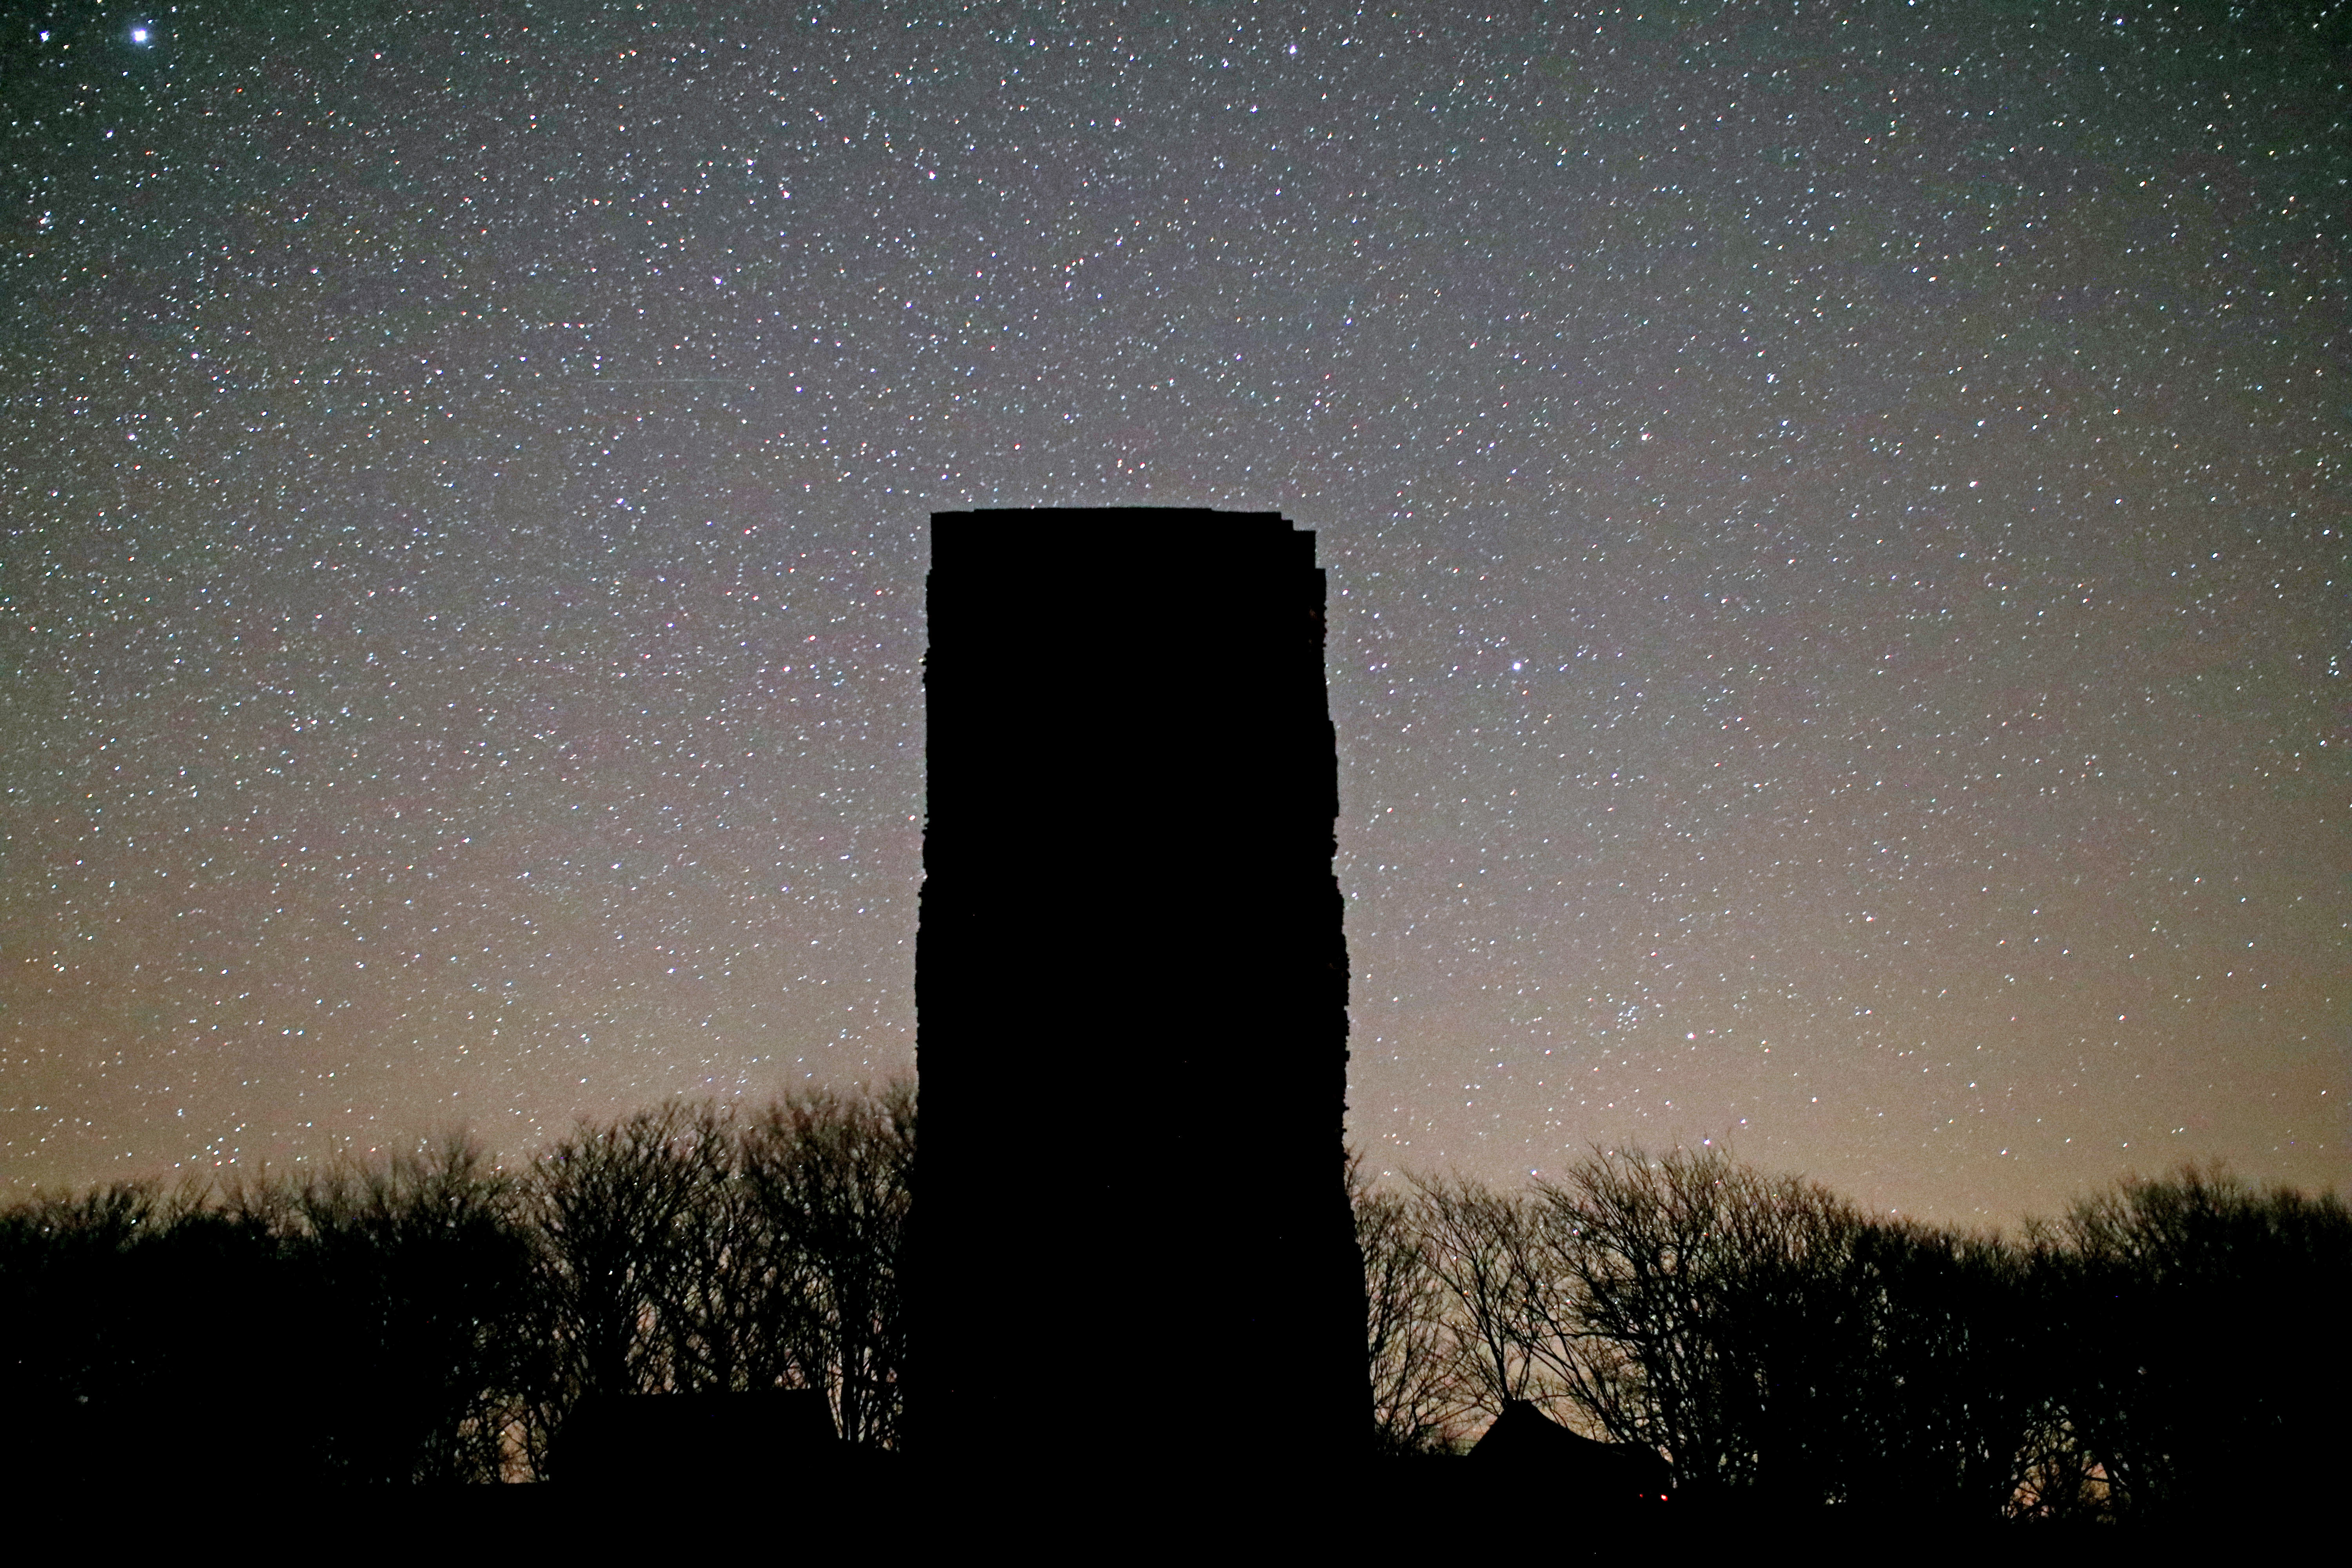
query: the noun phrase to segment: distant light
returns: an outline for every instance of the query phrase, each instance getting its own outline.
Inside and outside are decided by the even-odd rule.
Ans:
[[[149,29],[143,26],[137,26],[131,29],[130,37],[132,43],[143,46],[149,43],[151,36]]]

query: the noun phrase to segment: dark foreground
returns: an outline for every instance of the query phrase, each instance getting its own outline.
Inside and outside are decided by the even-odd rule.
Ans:
[[[803,1554],[889,1560],[975,1552],[1112,1561],[1347,1555],[1413,1563],[1505,1559],[1598,1561],[1636,1552],[1733,1550],[1824,1553],[1832,1563],[1882,1555],[1934,1562],[1983,1561],[1990,1553],[2032,1562],[2096,1560],[2109,1552],[2177,1551],[2200,1543],[2259,1546],[2297,1539],[2314,1521],[2280,1518],[2183,1521],[2163,1530],[2023,1521],[1955,1525],[1914,1518],[1847,1516],[1839,1510],[1664,1506],[1640,1513],[1592,1514],[1473,1472],[1463,1460],[1381,1460],[1351,1476],[1300,1480],[1270,1463],[1169,1480],[1116,1475],[1048,1476],[987,1483],[883,1459],[748,1489],[535,1485],[318,1495],[259,1511],[209,1489],[190,1510],[166,1510],[180,1525],[210,1513],[244,1544],[303,1546],[362,1539],[395,1548],[580,1550],[604,1556],[675,1548],[684,1540],[732,1542],[788,1561]]]

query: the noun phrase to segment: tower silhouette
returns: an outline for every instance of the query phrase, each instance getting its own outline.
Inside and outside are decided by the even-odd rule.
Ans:
[[[927,809],[917,985],[922,1144],[915,1186],[908,1445],[935,1463],[1172,1472],[1271,1446],[1288,1466],[1341,1462],[1365,1448],[1370,1430],[1361,1279],[1343,1184],[1347,961],[1333,864],[1337,761],[1323,668],[1325,584],[1312,540],[1276,514],[1135,509],[971,511],[934,515],[929,595]]]

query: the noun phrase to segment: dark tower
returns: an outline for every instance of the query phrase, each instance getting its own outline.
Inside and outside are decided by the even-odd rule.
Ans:
[[[1143,1479],[1203,1464],[1339,1465],[1367,1448],[1370,1423],[1361,1276],[1342,1184],[1348,973],[1333,858],[1337,763],[1323,668],[1325,585],[1312,538],[1276,515],[1138,509],[982,511],[934,515],[927,653],[928,803],[916,985],[922,1123],[908,1395],[910,1446],[935,1465],[1125,1470]]]

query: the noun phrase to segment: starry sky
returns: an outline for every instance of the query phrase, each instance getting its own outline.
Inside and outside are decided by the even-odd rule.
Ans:
[[[2314,1187],[2344,1184],[2352,837],[2345,528],[2352,406],[2352,15],[2343,4],[1843,3],[1569,5],[604,3],[8,5],[0,51],[0,1182],[9,1191],[364,1152],[458,1123],[518,1153],[587,1113],[880,1077],[912,1063],[928,514],[978,506],[1160,504],[1276,510],[1314,529],[1328,569],[1353,996],[1352,1135],[1379,1166],[1554,1173],[1592,1145],[1707,1140],[1910,1215],[1999,1221],[2190,1156]],[[1051,700],[1052,670],[1007,672],[1007,700]]]

